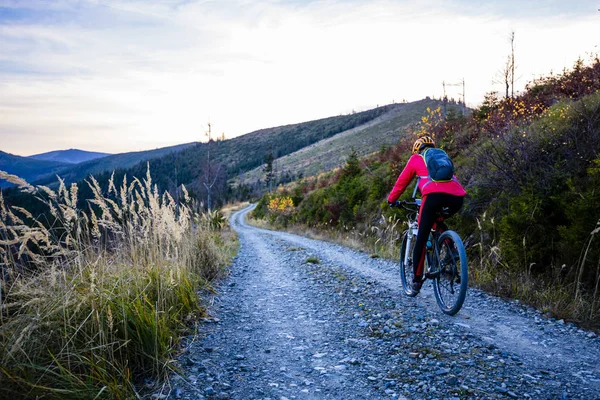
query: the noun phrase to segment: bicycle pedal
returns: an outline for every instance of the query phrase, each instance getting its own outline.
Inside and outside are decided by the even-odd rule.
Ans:
[[[440,275],[441,271],[436,271],[434,272],[428,272],[425,274],[425,278],[428,279],[434,279],[438,277]]]

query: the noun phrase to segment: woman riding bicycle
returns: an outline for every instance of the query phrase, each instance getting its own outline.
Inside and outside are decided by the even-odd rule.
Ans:
[[[413,154],[397,180],[388,198],[388,204],[393,204],[406,189],[414,177],[418,177],[418,187],[422,197],[422,201],[419,213],[419,228],[413,254],[413,267],[414,275],[412,286],[413,295],[418,294],[423,284],[423,273],[427,240],[431,230],[437,218],[436,213],[443,211],[445,215],[450,216],[459,211],[462,206],[466,192],[454,175],[451,181],[443,182],[435,182],[430,179],[424,158],[421,154],[428,148],[434,148],[435,144],[432,138],[427,135],[416,140],[413,146]],[[446,228],[444,224],[440,223],[437,228],[443,232]]]

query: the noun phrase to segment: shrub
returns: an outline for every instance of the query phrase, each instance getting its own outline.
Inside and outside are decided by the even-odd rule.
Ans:
[[[491,249],[496,249],[495,254],[500,254],[506,274],[504,279],[497,273],[498,281],[513,282],[513,288],[504,285],[503,294],[523,297],[535,304],[542,305],[541,295],[526,294],[517,287],[527,280],[533,282],[529,289],[545,293],[553,286],[561,294],[550,307],[555,313],[590,324],[597,324],[600,318],[597,284],[599,275],[598,264],[600,253],[595,245],[596,225],[600,215],[598,165],[598,155],[600,151],[600,92],[573,100],[563,99],[542,112],[540,117],[525,124],[519,122],[493,138],[485,138],[469,149],[473,157],[466,159],[472,188],[469,208],[472,213],[487,213],[488,219],[495,219],[495,242],[490,239],[491,235],[482,235],[478,245],[485,249],[481,255],[476,247],[472,257],[490,257]],[[467,233],[467,225],[461,225]]]

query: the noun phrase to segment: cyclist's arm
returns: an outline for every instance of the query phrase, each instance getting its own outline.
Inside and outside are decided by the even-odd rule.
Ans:
[[[400,196],[406,189],[416,174],[416,163],[417,159],[414,154],[409,160],[409,161],[398,178],[391,192],[388,197],[388,202],[393,202],[397,200]],[[416,155],[417,158],[421,156]]]

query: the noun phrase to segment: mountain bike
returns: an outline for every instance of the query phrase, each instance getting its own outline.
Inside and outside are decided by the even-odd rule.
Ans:
[[[434,294],[439,307],[445,314],[454,315],[460,310],[465,300],[468,284],[468,267],[466,253],[462,240],[456,232],[449,230],[441,232],[439,228],[441,222],[450,215],[446,212],[442,211],[436,214],[436,221],[428,238],[425,263],[424,280],[429,279],[433,280]],[[413,292],[411,286],[413,279],[413,251],[417,236],[418,228],[418,217],[422,199],[414,199],[410,202],[402,201],[394,203],[393,207],[401,207],[411,212],[407,215],[408,229],[403,233],[400,255],[400,273],[403,289],[406,295],[414,297],[417,293]]]

